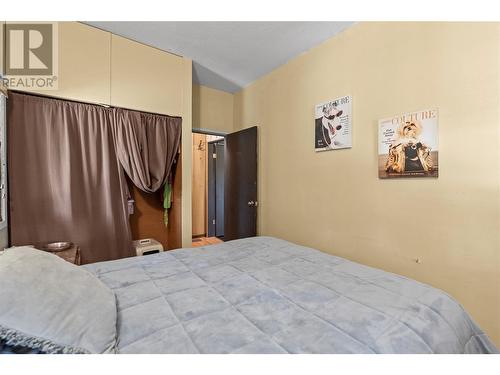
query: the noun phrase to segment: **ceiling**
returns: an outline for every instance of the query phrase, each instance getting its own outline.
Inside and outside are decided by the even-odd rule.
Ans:
[[[193,82],[202,85],[233,93],[241,89],[302,53],[330,38],[350,26],[353,22],[123,22],[86,22],[85,23],[113,33],[193,60]]]

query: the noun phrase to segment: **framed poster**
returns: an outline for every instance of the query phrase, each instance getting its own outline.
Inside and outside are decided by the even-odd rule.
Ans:
[[[315,152],[339,149],[352,148],[352,96],[345,96],[340,98],[316,105],[315,110]]]
[[[384,119],[379,121],[378,167],[379,178],[424,177],[438,177],[438,109],[430,109],[405,114]]]

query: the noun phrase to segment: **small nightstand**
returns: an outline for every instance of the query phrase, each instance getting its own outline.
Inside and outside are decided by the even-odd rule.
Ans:
[[[81,264],[80,251],[80,247],[74,244],[71,248],[64,250],[56,252],[50,252],[53,254],[58,256],[67,261],[76,265],[80,265]]]
[[[81,265],[80,248],[78,245],[74,244],[69,248],[64,250],[58,251],[49,251],[43,248],[44,247],[39,245],[37,246],[35,245],[34,247],[40,250],[45,251],[60,257],[61,258],[67,261],[76,265]]]

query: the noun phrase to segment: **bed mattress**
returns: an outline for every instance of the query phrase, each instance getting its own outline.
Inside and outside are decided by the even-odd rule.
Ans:
[[[497,353],[495,347],[458,302],[442,291],[410,279],[359,264],[309,248],[271,237],[256,237],[203,247],[175,250],[153,255],[92,264],[84,266],[114,291],[117,300],[118,316],[118,353]]]

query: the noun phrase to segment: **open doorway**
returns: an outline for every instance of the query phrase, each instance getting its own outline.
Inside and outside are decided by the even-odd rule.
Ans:
[[[255,236],[257,232],[257,127],[253,126],[232,133],[222,134],[209,133],[197,130],[193,132],[192,145],[192,228],[193,246],[201,246]]]
[[[224,135],[193,132],[192,139],[192,235],[193,239],[192,243],[193,247],[201,246],[223,242],[224,238],[224,150],[225,140]]]

